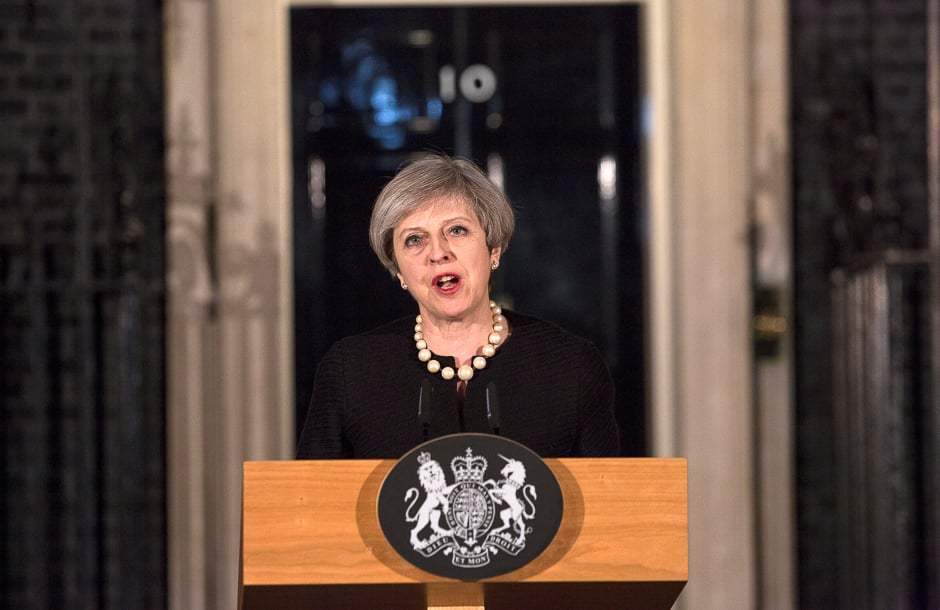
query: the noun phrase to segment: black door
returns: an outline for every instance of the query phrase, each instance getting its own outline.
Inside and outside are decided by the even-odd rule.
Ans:
[[[618,406],[625,455],[645,454],[644,264],[645,234],[642,178],[639,7],[632,5],[423,8],[298,8],[291,11],[296,369],[298,426],[302,425],[318,360],[334,340],[418,311],[415,304],[378,262],[368,245],[367,229],[372,204],[381,187],[410,156],[432,149],[471,158],[502,183],[517,212],[517,230],[494,278],[494,296],[504,306],[551,320],[594,341],[603,351],[617,384]]]

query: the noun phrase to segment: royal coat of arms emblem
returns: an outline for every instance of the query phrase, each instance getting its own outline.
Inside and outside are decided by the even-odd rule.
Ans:
[[[394,501],[380,498],[380,518],[384,530],[406,528],[408,552],[396,544],[387,530],[386,535],[401,554],[410,552],[412,563],[423,562],[419,567],[448,564],[449,571],[473,568],[472,572],[503,572],[520,567],[519,558],[524,558],[523,564],[542,551],[557,531],[561,514],[561,493],[556,481],[542,461],[527,449],[511,441],[489,435],[465,434],[446,437],[448,446],[439,446],[441,439],[426,443],[401,460],[396,467],[405,473],[410,465],[412,481],[398,497],[398,528],[384,522],[392,520],[391,511]],[[527,480],[527,465],[549,475],[550,499],[543,508],[539,499],[540,484]],[[526,553],[531,537],[538,534],[535,552]],[[463,448],[455,454],[453,449],[455,437],[465,437],[455,445]],[[441,464],[449,464],[450,477]],[[491,447],[493,443],[504,443],[499,447]],[[458,573],[458,577],[477,576]],[[494,562],[506,567],[494,567]]]

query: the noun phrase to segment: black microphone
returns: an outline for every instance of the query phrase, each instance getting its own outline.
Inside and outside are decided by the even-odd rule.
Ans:
[[[494,435],[499,435],[499,431],[501,423],[501,419],[495,383],[491,381],[487,386],[485,393],[487,421]]]
[[[429,380],[425,377],[419,390],[418,411],[418,421],[422,426],[424,441],[428,440],[431,415],[431,385]]]

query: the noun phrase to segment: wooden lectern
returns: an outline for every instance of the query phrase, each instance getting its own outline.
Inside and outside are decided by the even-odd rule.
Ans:
[[[241,609],[359,608],[378,609],[451,608],[522,609],[605,608],[654,610],[671,608],[688,578],[687,461],[677,458],[545,459],[561,486],[566,507],[560,528],[551,545],[535,560],[514,572],[482,581],[466,582],[448,579],[424,572],[398,555],[383,536],[375,509],[378,490],[395,460],[253,461],[244,464],[239,603]]]

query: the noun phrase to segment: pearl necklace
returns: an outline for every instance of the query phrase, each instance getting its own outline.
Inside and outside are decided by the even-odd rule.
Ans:
[[[496,353],[496,348],[503,340],[503,333],[507,327],[507,322],[500,307],[494,302],[490,301],[490,308],[493,322],[492,331],[488,337],[488,343],[479,348],[478,353],[472,360],[472,365],[464,364],[456,371],[451,367],[442,367],[439,361],[435,359],[424,338],[423,329],[423,321],[420,314],[416,316],[414,339],[418,354],[418,359],[422,362],[426,362],[427,370],[433,374],[440,373],[445,380],[450,380],[456,375],[461,381],[468,381],[473,378],[475,370],[480,370],[486,367],[488,357],[492,357]]]

